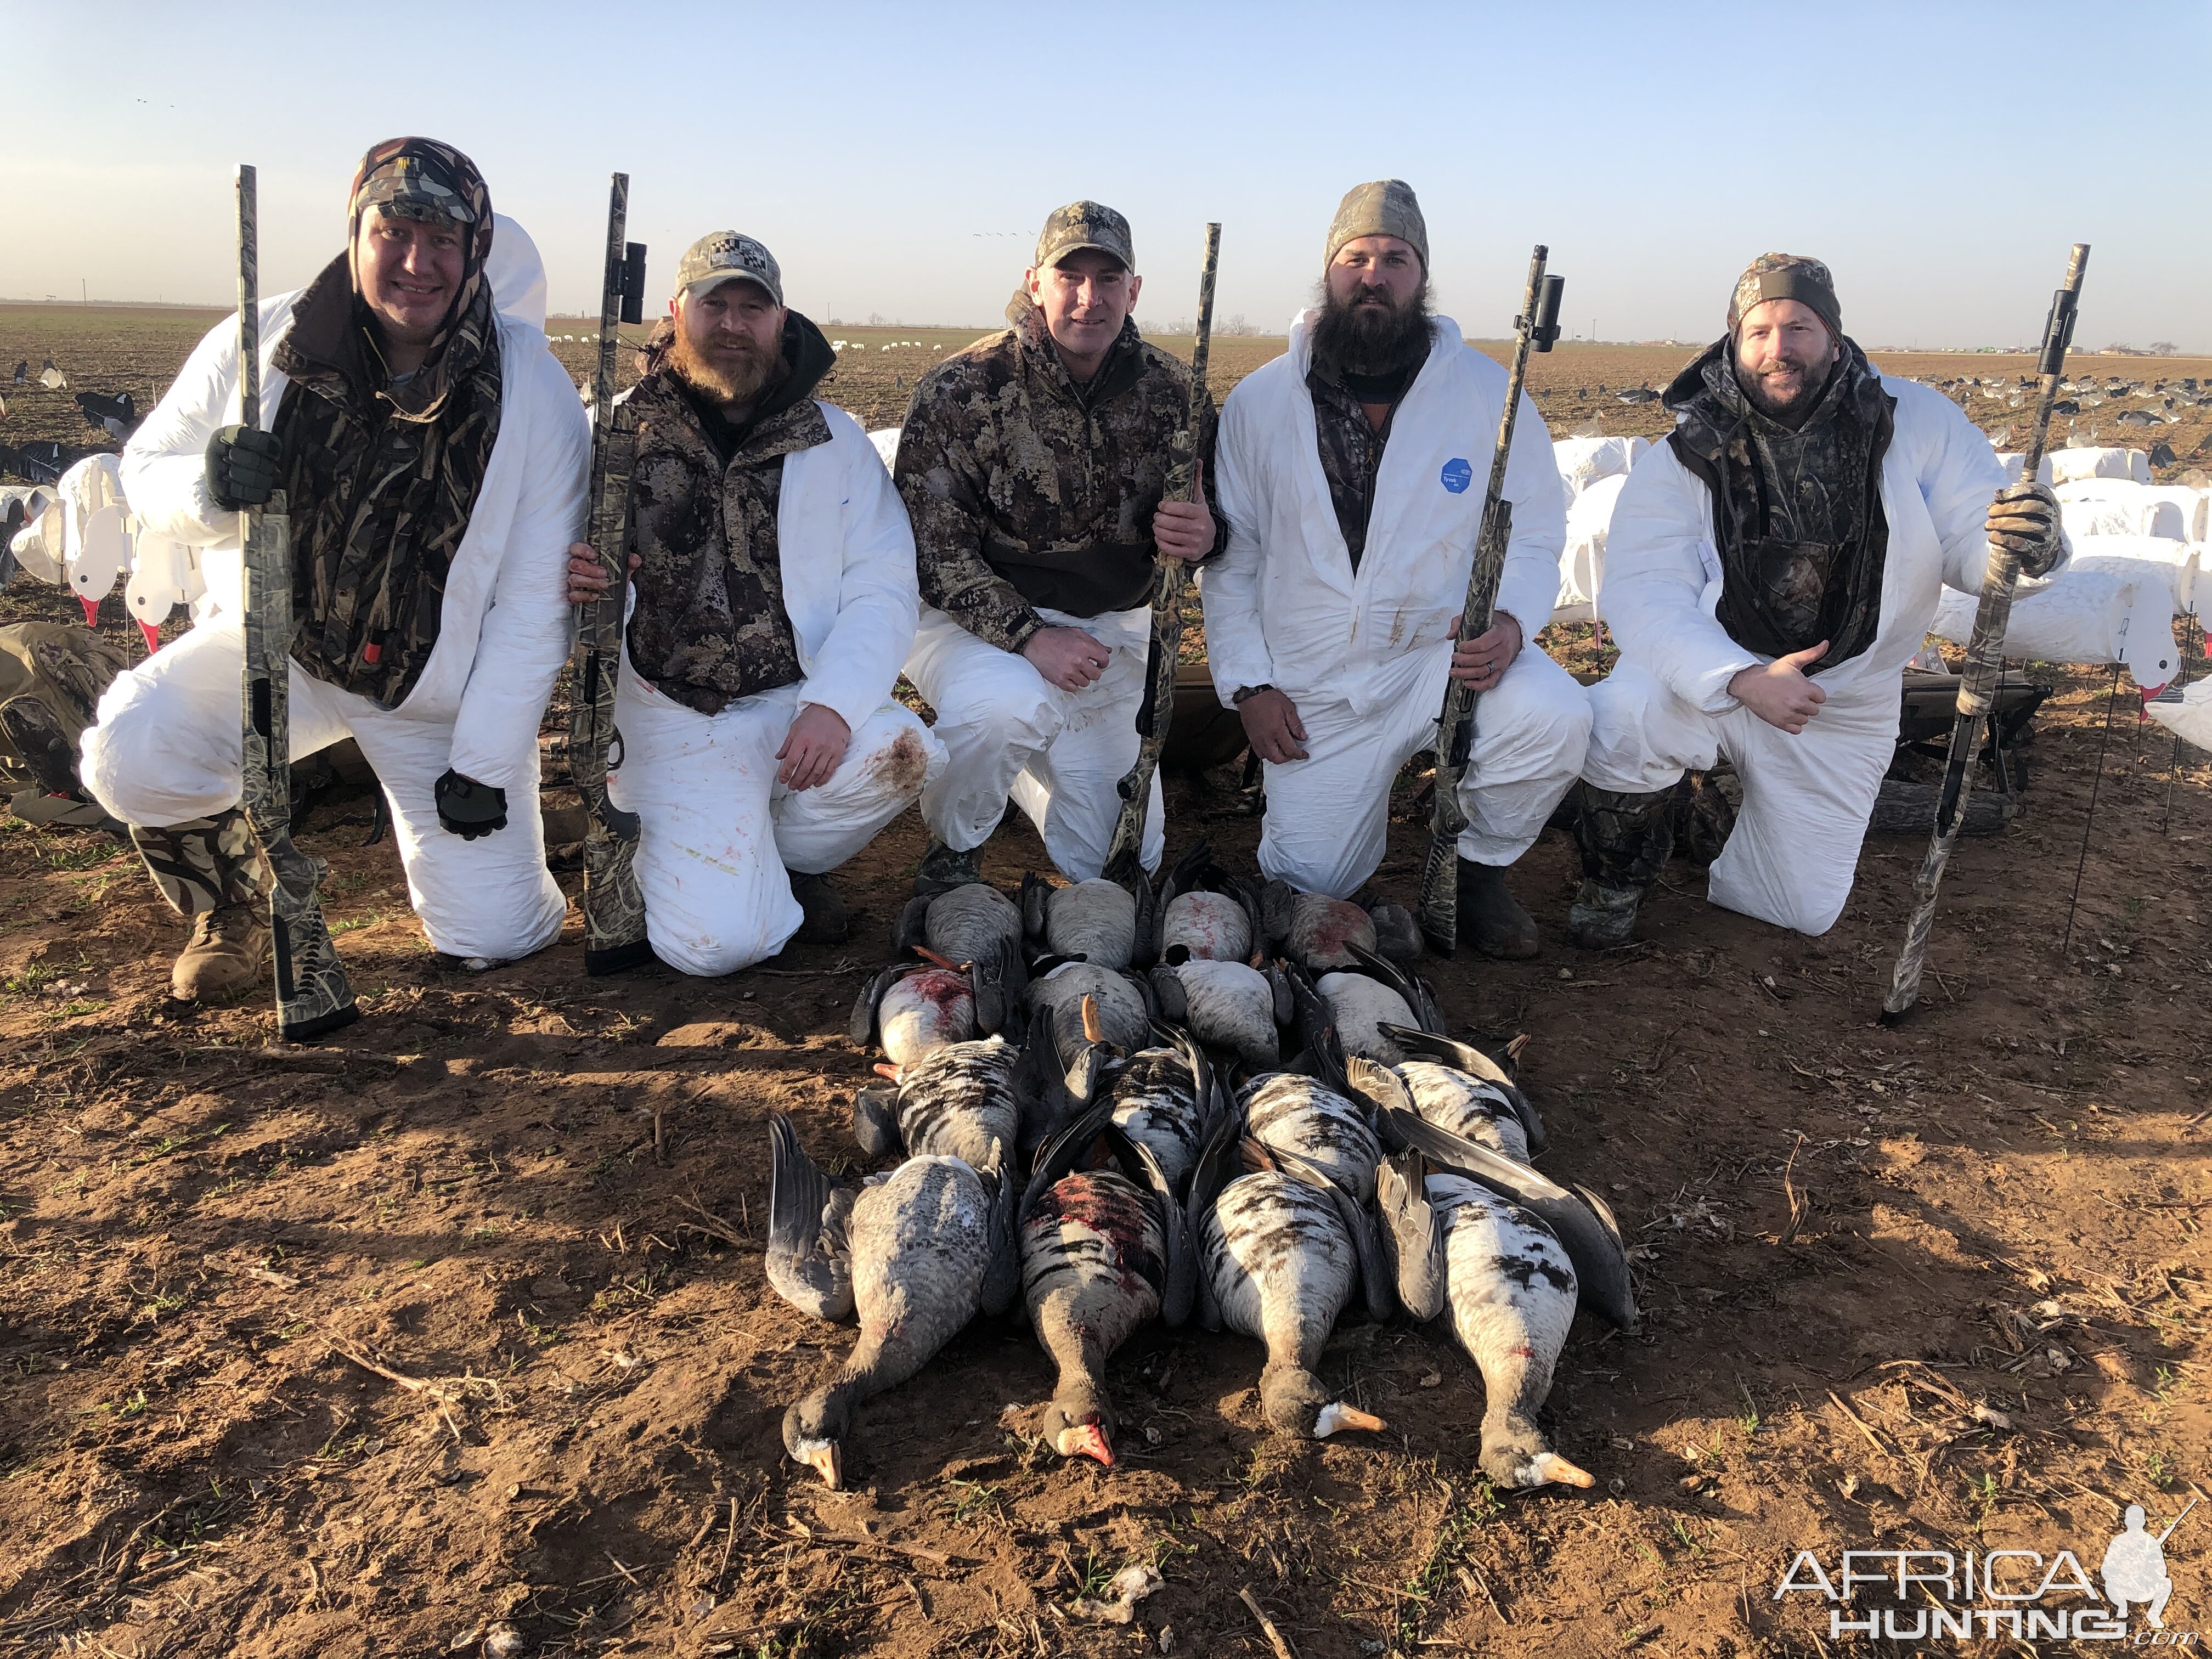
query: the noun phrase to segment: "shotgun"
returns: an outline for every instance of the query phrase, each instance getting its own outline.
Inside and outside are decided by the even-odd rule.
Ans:
[[[1103,877],[1126,887],[1144,880],[1140,858],[1145,821],[1158,760],[1170,729],[1182,637],[1183,596],[1187,580],[1184,560],[1159,556],[1152,606],[1152,632],[1145,696],[1135,719],[1139,747],[1134,764],[1116,785],[1121,805],[1104,864]],[[1207,368],[1221,226],[1211,222],[1206,227],[1192,371],[1188,421],[1174,443],[1174,458],[1162,499],[1185,502],[1203,500],[1197,470],[1202,421],[1207,404]]]
[[[2004,644],[2019,573],[2015,556],[1991,547],[1958,694],[1955,718],[1931,842],[1915,881],[1915,904],[1879,1021],[1887,1027],[1899,1024],[1917,1004],[1942,877],[1966,817],[1968,778],[1981,730],[1988,722],[2002,675]],[[2064,283],[2056,293],[2047,319],[2039,368],[2039,383],[2035,417],[2022,460],[2020,479],[2031,483],[2037,479],[2075,323],[2089,246],[2076,243],[2072,248]]]
[[[1548,247],[1538,244],[1534,250],[1522,311],[1515,321],[1516,340],[1457,641],[1473,641],[1489,630],[1510,537],[1512,506],[1503,491],[1529,351],[1548,352],[1558,337],[1564,278],[1546,274]],[[1419,927],[1431,947],[1446,957],[1455,955],[1457,913],[1456,843],[1468,822],[1458,799],[1461,784],[1469,765],[1477,694],[1455,678],[1448,683],[1436,738],[1431,837],[1418,900]],[[1534,648],[1534,629],[1523,621],[1524,649]]]
[[[614,722],[628,580],[625,549],[629,489],[636,443],[635,415],[615,398],[619,325],[642,322],[646,248],[625,240],[629,176],[612,174],[594,385],[589,538],[608,581],[600,596],[578,605],[578,639],[572,664],[569,757],[570,773],[586,811],[584,914],[586,972],[594,976],[616,973],[650,959],[644,904],[635,864],[641,823],[636,815],[617,807],[609,798],[608,775],[622,763],[621,738]]]
[[[346,1026],[360,1013],[319,908],[318,889],[328,869],[325,861],[300,851],[291,838],[289,740],[289,653],[295,631],[293,574],[286,496],[279,490],[263,507],[245,508],[240,514],[244,610],[242,806],[271,869],[270,928],[279,1039],[302,1042]],[[257,172],[243,163],[237,173],[240,425],[252,429],[260,427],[260,320],[258,313]]]

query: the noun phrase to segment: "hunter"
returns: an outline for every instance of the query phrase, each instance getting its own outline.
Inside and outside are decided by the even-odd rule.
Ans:
[[[1768,252],[1753,261],[1733,287],[1723,334],[1675,379],[1662,398],[1678,428],[1639,459],[1619,499],[1607,539],[1604,612],[1621,649],[1618,667],[1591,691],[1595,718],[1577,805],[1584,880],[1570,916],[1577,942],[1598,950],[1629,943],[1641,900],[1672,851],[1669,801],[1678,780],[1727,756],[1742,781],[1743,806],[1709,880],[1711,902],[1810,936],[1826,933],[1839,916],[1899,729],[1901,671],[1923,646],[1944,586],[1978,592],[1992,545],[2009,549],[2029,576],[2048,574],[2063,556],[2060,517],[2051,491],[2031,480],[2014,485],[1984,435],[1939,391],[1878,373],[1842,326],[1829,268],[1807,257]]]
[[[538,799],[538,724],[568,647],[562,557],[584,510],[589,432],[573,385],[548,349],[540,313],[544,285],[534,248],[511,221],[498,221],[499,267],[490,198],[475,164],[450,145],[410,137],[377,144],[360,163],[348,198],[347,246],[303,289],[261,301],[262,379],[258,430],[239,425],[238,325],[228,320],[209,332],[124,453],[121,479],[143,532],[204,548],[212,606],[194,628],[112,684],[81,744],[85,787],[131,830],[157,887],[194,930],[172,974],[175,996],[198,1001],[238,994],[266,977],[270,869],[241,808],[242,568],[239,510],[283,492],[293,544],[290,745],[301,757],[352,735],[383,787],[415,911],[436,951],[477,969],[535,952],[559,934],[567,904],[546,866]]]
[[[1265,765],[1266,809],[1258,856],[1262,872],[1304,890],[1349,897],[1382,862],[1392,781],[1411,757],[1433,745],[1448,676],[1480,692],[1462,801],[1469,822],[1457,845],[1459,927],[1484,955],[1524,958],[1540,948],[1535,923],[1507,889],[1504,872],[1533,843],[1580,769],[1590,716],[1584,689],[1532,641],[1556,601],[1565,507],[1547,431],[1533,400],[1522,397],[1504,478],[1512,530],[1490,629],[1455,645],[1509,374],[1431,307],[1426,226],[1412,188],[1394,179],[1358,185],[1345,196],[1328,233],[1318,303],[1294,319],[1287,352],[1241,381],[1224,404],[1218,461],[1219,500],[1230,527],[1226,552],[1200,577],[1214,684]]]
[[[931,841],[914,885],[922,894],[979,880],[978,854],[1013,799],[1034,821],[1053,865],[1072,882],[1099,876],[1121,804],[1115,787],[1135,762],[1151,636],[1149,599],[1158,556],[1197,562],[1216,550],[1216,520],[1206,503],[1163,501],[1175,440],[1192,420],[1189,367],[1141,338],[1131,315],[1141,289],[1127,221],[1109,207],[1079,200],[1050,215],[1007,313],[1010,326],[947,358],[918,381],[901,435],[894,473],[914,522],[924,611],[905,673],[933,708],[948,763],[921,799]],[[1141,839],[1141,863],[1155,870],[1163,849],[1163,805],[1155,775]],[[1199,476],[1210,499],[1211,402],[1199,411]]]
[[[625,394],[638,426],[626,539],[632,588],[616,717],[624,749],[609,784],[613,802],[641,818],[636,863],[652,954],[686,974],[725,975],[777,953],[792,937],[836,943],[851,927],[847,904],[827,878],[913,801],[944,762],[940,746],[914,714],[890,700],[918,614],[913,539],[901,501],[872,442],[849,415],[812,395],[836,357],[814,323],[786,305],[779,264],[757,240],[726,230],[702,237],[683,256],[667,313],[645,349],[643,378]],[[570,548],[569,597],[578,602],[605,591],[605,575],[588,544]]]

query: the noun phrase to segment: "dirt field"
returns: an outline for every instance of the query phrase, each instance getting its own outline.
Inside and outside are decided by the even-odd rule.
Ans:
[[[1428,963],[1453,1024],[1495,1046],[1524,1035],[1523,1076],[1552,1129],[1547,1169],[1603,1190],[1631,1237],[1648,1330],[1632,1340],[1578,1321],[1546,1413],[1559,1449],[1599,1476],[1592,1492],[1498,1493],[1473,1468],[1480,1382],[1443,1331],[1346,1322],[1322,1369],[1390,1430],[1316,1446],[1275,1440],[1258,1413],[1256,1345],[1188,1330],[1136,1340],[1110,1370],[1127,1454],[1115,1470],[1061,1465],[1030,1435],[1052,1373],[1019,1322],[978,1322],[912,1384],[859,1413],[841,1496],[781,1456],[780,1413],[834,1367],[849,1337],[795,1316],[765,1285],[766,1112],[787,1109],[818,1157],[850,1152],[847,1109],[872,1059],[842,1035],[853,992],[878,959],[924,837],[909,814],[839,878],[866,918],[848,947],[803,949],[726,981],[581,976],[579,922],[541,957],[481,977],[442,969],[414,927],[390,842],[370,848],[365,794],[319,802],[302,840],[334,866],[325,899],[368,1018],[311,1056],[267,1056],[265,1008],[190,1009],[165,996],[182,933],[129,856],[100,836],[0,829],[0,1654],[354,1656],[471,1651],[501,1620],[535,1653],[1267,1655],[1245,1587],[1302,1659],[1471,1651],[1575,1656],[1837,1654],[1818,1598],[1771,1594],[1797,1550],[1883,1549],[2072,1551],[2092,1574],[2131,1501],[2161,1530],[2212,1480],[2205,1337],[2212,1038],[2212,765],[2138,724],[2125,686],[2100,768],[2106,677],[2054,671],[2022,817],[1954,860],[1923,1010],[1899,1031],[1873,1025],[1922,842],[1876,837],[1838,927],[1807,941],[1709,907],[1702,872],[1675,864],[1635,949],[1596,958],[1564,942],[1573,851],[1547,834],[1514,877],[1547,938],[1536,962]],[[1170,791],[1170,854],[1200,834],[1248,866],[1257,833],[1218,775]],[[842,364],[831,394],[880,425],[931,352],[905,349]],[[2167,1540],[2175,1632],[2208,1617],[2208,1504]],[[1071,1604],[1137,1560],[1166,1579],[1128,1627],[1082,1623]],[[103,373],[166,376],[208,320],[161,313]],[[1661,380],[1682,354],[1596,347],[1553,388]],[[1009,886],[1043,854],[1019,823],[992,842],[987,873]],[[76,614],[61,592],[21,582],[0,596],[0,620]],[[1380,882],[1411,891],[1424,831],[1398,822]],[[2101,779],[2078,917],[2059,951],[2094,780]],[[0,311],[0,358],[45,355],[18,312]],[[9,388],[0,441],[24,434],[50,407]],[[1219,342],[1224,384],[1280,343]],[[1862,1609],[1925,1606],[1862,1590]]]

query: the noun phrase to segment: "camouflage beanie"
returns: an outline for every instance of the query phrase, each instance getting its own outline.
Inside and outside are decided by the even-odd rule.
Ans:
[[[1425,275],[1429,265],[1429,248],[1425,221],[1413,188],[1401,179],[1384,179],[1359,185],[1344,195],[1328,233],[1324,266],[1330,265],[1346,242],[1370,235],[1388,235],[1405,241],[1415,249]]]
[[[1759,256],[1740,277],[1734,289],[1727,313],[1727,330],[1731,339],[1737,335],[1742,318],[1762,302],[1778,300],[1795,300],[1812,309],[1826,326],[1832,339],[1841,340],[1840,313],[1830,271],[1824,263],[1804,256],[1769,252]]]

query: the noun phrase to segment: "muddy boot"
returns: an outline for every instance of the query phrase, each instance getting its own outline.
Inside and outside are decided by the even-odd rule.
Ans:
[[[913,890],[915,896],[932,896],[962,885],[981,882],[979,863],[980,848],[957,851],[933,839],[917,870]]]
[[[171,994],[179,1000],[200,1003],[225,1000],[263,987],[267,980],[271,931],[265,915],[246,904],[233,904],[198,914],[191,940],[173,963]]]
[[[1501,959],[1522,959],[1535,957],[1540,945],[1536,923],[1505,886],[1504,867],[1478,863],[1462,857],[1457,860],[1458,928],[1483,956]]]
[[[801,904],[804,918],[796,937],[802,944],[836,944],[845,942],[851,932],[851,915],[845,902],[826,874],[793,872],[789,877],[793,896]]]
[[[1585,878],[1569,913],[1570,934],[1579,946],[1593,950],[1615,949],[1631,944],[1642,898],[1663,870],[1673,848],[1670,809],[1675,790],[1626,793],[1601,790],[1584,781],[1577,785],[1576,835]]]

